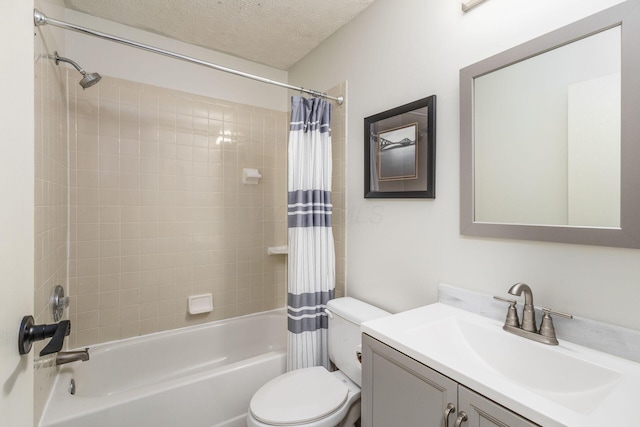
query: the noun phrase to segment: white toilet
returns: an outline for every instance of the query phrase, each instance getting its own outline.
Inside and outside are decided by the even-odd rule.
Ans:
[[[289,426],[320,427],[352,427],[360,416],[361,370],[359,355],[361,343],[360,323],[389,315],[390,313],[353,298],[346,297],[332,300],[327,303],[328,323],[328,341],[329,357],[339,370],[331,373],[323,367],[304,368],[286,373],[272,380],[259,389],[251,400],[247,418],[248,427]]]

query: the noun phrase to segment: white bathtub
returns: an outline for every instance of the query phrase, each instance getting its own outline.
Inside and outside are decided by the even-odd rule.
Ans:
[[[227,427],[246,426],[245,417],[251,397],[263,384],[286,371],[286,315],[284,309],[267,312],[93,346],[89,350],[90,360],[86,362],[75,362],[62,366],[43,414],[40,427],[79,427],[148,426],[187,427],[212,426]],[[72,377],[76,384],[76,393],[72,396],[68,390]]]

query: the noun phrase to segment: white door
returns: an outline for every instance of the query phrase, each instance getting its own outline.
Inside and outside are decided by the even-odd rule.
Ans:
[[[33,1],[0,0],[0,8],[3,18],[0,27],[0,46],[3,53],[0,57],[0,378],[0,426],[28,427],[33,425],[33,354],[21,357],[18,352],[17,338],[20,321],[24,315],[33,314],[34,300],[34,70]]]

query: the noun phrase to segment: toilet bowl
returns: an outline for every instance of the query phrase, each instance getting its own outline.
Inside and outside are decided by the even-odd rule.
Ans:
[[[252,427],[289,426],[320,427],[352,427],[360,417],[361,367],[358,354],[361,343],[360,323],[371,320],[391,314],[358,300],[347,297],[332,300],[327,303],[329,357],[339,370],[331,372],[323,367],[313,367],[290,371],[270,381],[257,391],[250,403],[247,416],[247,426]]]

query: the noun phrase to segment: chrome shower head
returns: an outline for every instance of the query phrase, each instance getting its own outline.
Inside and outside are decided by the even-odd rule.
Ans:
[[[81,85],[83,89],[85,89],[92,86],[96,84],[101,80],[102,76],[95,72],[94,73],[84,74],[84,77],[80,80],[79,84]]]
[[[102,78],[100,74],[96,73],[88,73],[78,65],[75,61],[59,56],[57,51],[53,53],[56,65],[59,65],[60,61],[68,63],[72,65],[79,72],[84,76],[79,83],[83,89],[90,87],[98,83]]]

